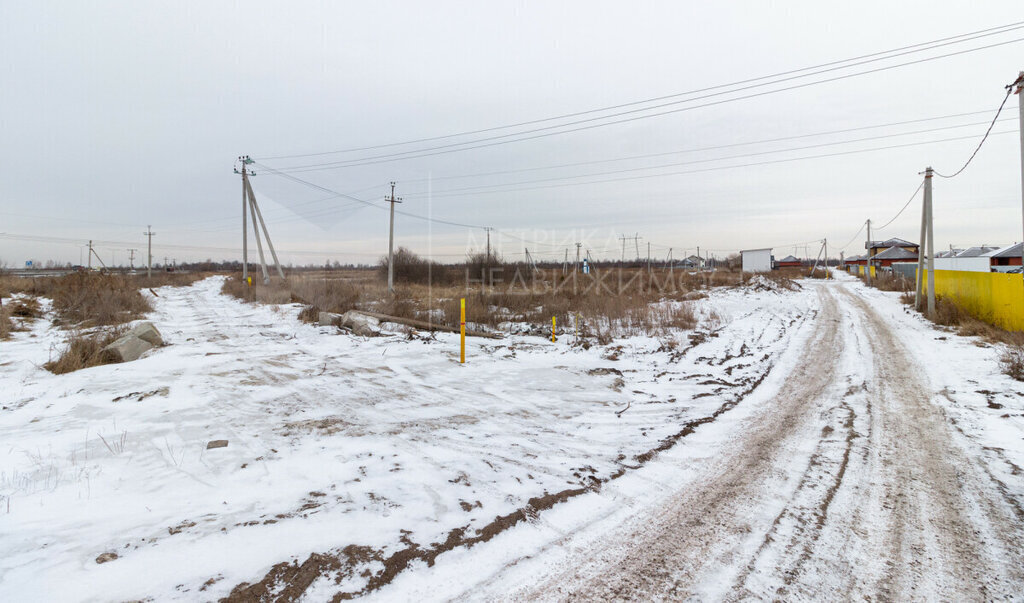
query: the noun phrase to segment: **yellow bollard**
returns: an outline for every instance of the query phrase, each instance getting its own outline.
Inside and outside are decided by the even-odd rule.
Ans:
[[[247,282],[249,287],[251,287],[252,283],[252,277],[250,276],[251,277],[247,277]]]
[[[460,363],[465,363],[465,333],[466,325],[465,302],[465,298],[461,298],[460,303]]]
[[[556,318],[554,315],[552,318],[552,332],[551,341],[554,342],[556,341]]]

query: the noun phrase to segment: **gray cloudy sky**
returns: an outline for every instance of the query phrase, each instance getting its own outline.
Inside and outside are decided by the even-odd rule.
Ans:
[[[473,140],[562,123],[558,121],[410,145],[289,159],[273,157],[369,147],[524,122],[705,88],[1024,21],[1020,1],[932,2],[235,2],[3,2],[0,8],[0,234],[0,261],[18,266],[28,259],[78,262],[86,239],[96,239],[103,258],[126,263],[128,246],[144,249],[146,224],[154,225],[154,256],[187,260],[236,257],[240,242],[240,183],[231,166],[241,153],[276,169],[353,160]],[[253,184],[283,262],[374,262],[387,244],[387,216],[382,198],[395,179],[405,212],[495,228],[492,243],[510,258],[527,247],[541,257],[558,257],[577,240],[599,257],[619,257],[621,233],[638,233],[658,257],[710,248],[721,255],[740,248],[775,246],[777,256],[794,252],[792,244],[827,237],[833,247],[849,242],[865,219],[888,222],[910,197],[926,164],[949,173],[959,168],[974,149],[1010,83],[1024,66],[1024,42],[803,88],[561,135],[430,156],[292,173],[305,181],[379,205],[373,208],[276,175],[258,164]],[[1017,97],[1012,95],[990,139],[964,175],[935,183],[935,236],[940,246],[1014,242],[1022,239]],[[453,260],[484,241],[484,232],[399,215],[396,228],[397,243]],[[1024,29],[809,78],[714,97],[724,100],[827,77],[1023,38]],[[935,117],[926,122],[694,152],[699,149]],[[881,235],[917,239],[919,205],[915,203]],[[929,144],[788,162],[777,160],[911,143]],[[708,169],[768,161],[775,163],[729,169]],[[863,250],[861,235],[846,253]]]

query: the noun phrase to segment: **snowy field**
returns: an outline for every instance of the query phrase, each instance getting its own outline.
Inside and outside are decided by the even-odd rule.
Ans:
[[[747,518],[748,541],[761,541],[773,519],[799,503],[800,477],[819,451],[825,468],[833,461],[823,426],[846,417],[840,403],[812,410],[813,365],[841,367],[842,374],[821,382],[822,393],[872,380],[872,348],[857,337],[859,302],[874,307],[873,319],[894,333],[951,430],[952,443],[988,475],[988,486],[1012,518],[1009,534],[1018,539],[1024,522],[1024,387],[998,372],[999,349],[938,330],[902,308],[895,295],[869,290],[854,281],[804,282],[797,292],[761,287],[718,289],[694,304],[697,313],[718,316],[672,338],[630,338],[584,350],[565,335],[555,344],[541,337],[513,336],[501,340],[467,339],[467,364],[458,364],[458,335],[448,334],[359,338],[297,321],[299,306],[250,305],[221,295],[217,276],[190,287],[157,289],[152,319],[168,344],[133,363],[96,367],[57,377],[41,368],[67,335],[43,320],[0,345],[0,600],[214,600],[227,596],[327,600],[341,593],[397,600],[565,596],[542,580],[558,578],[575,551],[588,551],[678,495],[683,486],[694,490],[752,426],[763,425],[780,393],[801,378],[809,407],[793,417],[802,429],[778,436],[788,460],[771,466],[773,479],[750,488],[779,487],[779,499]],[[759,565],[777,557],[760,556],[747,574],[723,560],[730,581],[743,577],[745,594],[769,595],[776,579]],[[854,412],[870,395],[832,396]],[[709,588],[692,591],[713,599],[729,594]],[[1024,588],[1018,573],[999,584]],[[212,440],[228,440],[227,447],[206,449]],[[744,540],[735,550],[748,554],[752,545]],[[851,418],[849,430],[870,431]],[[700,574],[709,585],[722,576]],[[517,591],[535,581],[539,591]]]

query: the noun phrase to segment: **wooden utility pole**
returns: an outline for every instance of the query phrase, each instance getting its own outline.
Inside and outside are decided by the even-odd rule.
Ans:
[[[147,268],[147,278],[151,278],[152,260],[152,237],[157,233],[153,233],[151,229],[151,225],[147,225],[147,232],[143,233],[148,239],[148,245]]]
[[[402,202],[401,198],[395,196],[395,182],[391,182],[391,196],[384,199],[390,203],[389,249],[388,252],[388,293],[394,293],[394,288],[393,284],[394,278],[393,248],[394,236],[394,226],[395,204]]]

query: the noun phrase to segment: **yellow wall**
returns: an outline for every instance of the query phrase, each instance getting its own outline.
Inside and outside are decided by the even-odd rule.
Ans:
[[[935,270],[935,291],[937,296],[950,298],[972,315],[991,324],[1013,331],[1024,331],[1024,285],[1021,274],[1014,274]],[[927,273],[924,280],[924,286],[927,291]]]

